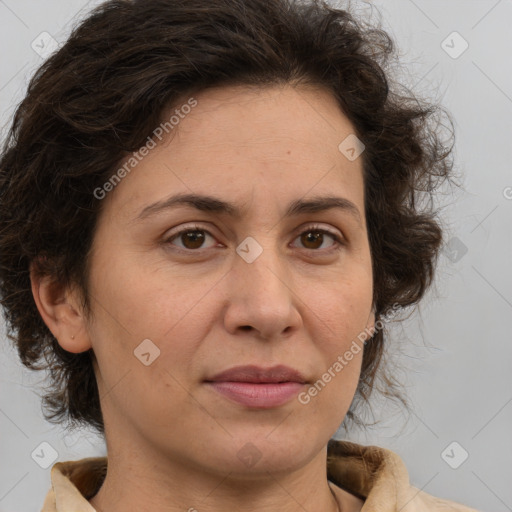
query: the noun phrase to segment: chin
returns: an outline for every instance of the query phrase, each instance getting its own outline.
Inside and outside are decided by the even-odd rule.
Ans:
[[[319,453],[329,440],[329,436],[322,436],[320,432],[290,432],[290,429],[283,428],[280,434],[276,433],[279,427],[273,431],[269,428],[253,430],[247,429],[242,433],[238,433],[229,438],[228,444],[223,443],[218,445],[215,450],[212,442],[208,443],[209,447],[202,453],[209,453],[210,465],[217,467],[222,467],[224,471],[233,472],[242,479],[246,477],[251,478],[259,474],[268,478],[268,473],[289,473],[298,469],[310,462]]]

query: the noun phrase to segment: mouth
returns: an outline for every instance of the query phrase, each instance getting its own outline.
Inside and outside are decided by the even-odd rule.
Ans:
[[[280,365],[269,368],[263,368],[250,365],[234,367],[205,380],[205,384],[218,393],[236,403],[249,407],[266,409],[281,406],[288,402],[292,397],[296,396],[307,382],[300,372],[284,365]]]

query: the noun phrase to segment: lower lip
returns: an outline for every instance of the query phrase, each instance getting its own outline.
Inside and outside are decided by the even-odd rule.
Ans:
[[[270,408],[282,405],[298,394],[303,386],[303,384],[296,382],[268,383],[255,383],[241,382],[222,381],[218,382],[208,382],[209,385],[219,393],[232,400],[242,405],[261,408]]]

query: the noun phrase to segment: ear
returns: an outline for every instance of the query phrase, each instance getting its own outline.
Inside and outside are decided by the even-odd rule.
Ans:
[[[49,276],[41,276],[35,270],[34,265],[31,265],[30,270],[31,288],[37,308],[43,320],[62,348],[70,353],[78,353],[86,351],[92,347],[86,327],[85,317],[80,306],[78,293],[74,290],[63,287]]]

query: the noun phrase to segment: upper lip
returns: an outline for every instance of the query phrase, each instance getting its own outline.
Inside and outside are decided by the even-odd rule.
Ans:
[[[217,381],[245,382],[254,383],[266,383],[295,382],[304,383],[307,381],[300,372],[284,365],[279,365],[268,368],[264,368],[253,365],[246,365],[244,366],[236,366],[221,372],[210,378],[206,379],[208,382]]]

